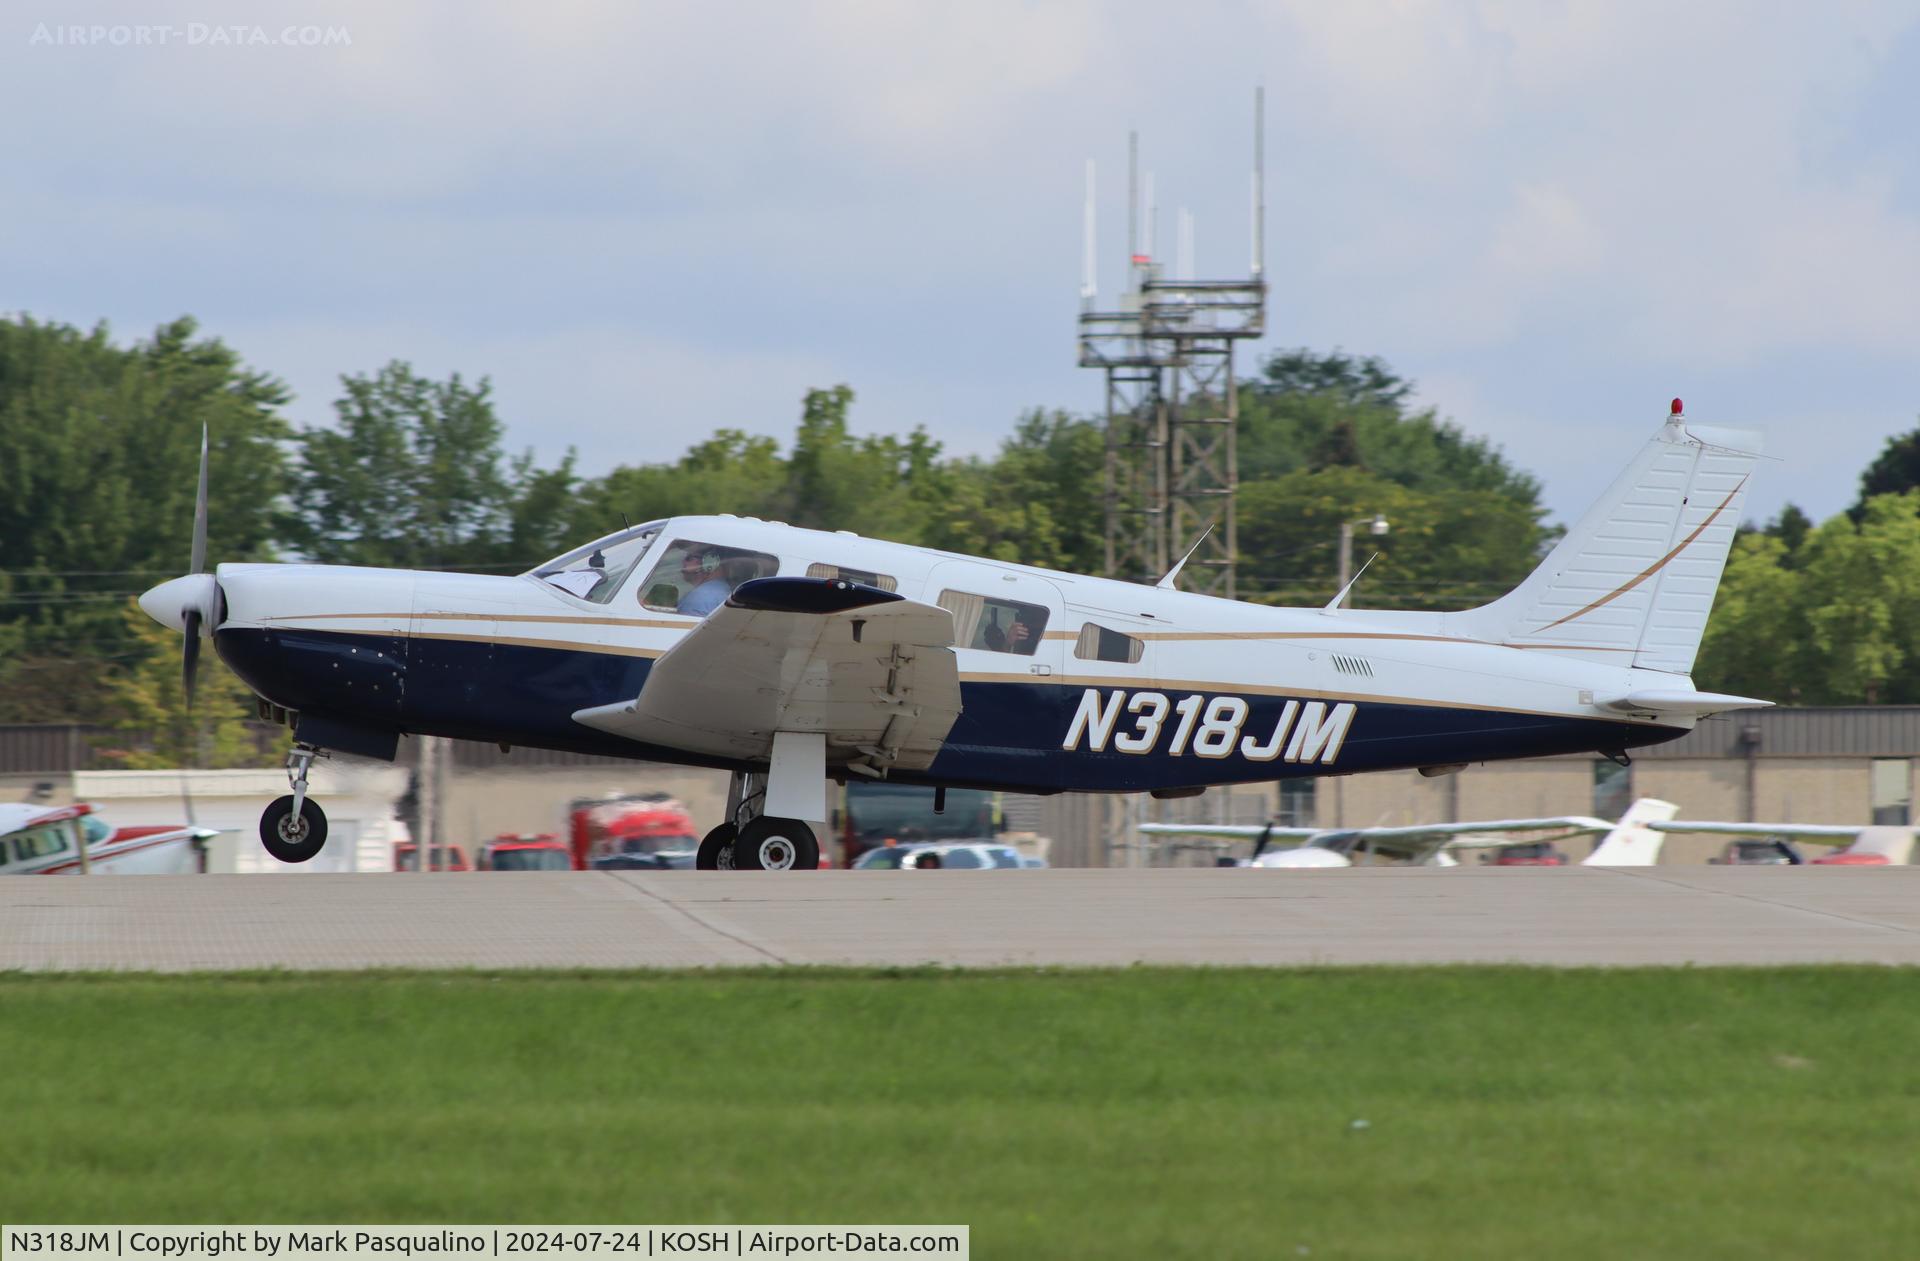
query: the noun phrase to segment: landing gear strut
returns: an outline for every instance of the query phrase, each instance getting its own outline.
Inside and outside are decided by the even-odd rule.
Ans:
[[[819,866],[820,846],[811,828],[803,821],[764,815],[767,775],[737,771],[730,783],[727,821],[712,829],[700,843],[695,866],[703,870],[814,870]]]
[[[276,799],[262,815],[259,828],[262,843],[271,857],[283,863],[298,864],[309,861],[321,852],[327,837],[327,820],[320,806],[307,798],[308,770],[320,750],[313,746],[296,744],[288,757],[287,766],[292,794]]]

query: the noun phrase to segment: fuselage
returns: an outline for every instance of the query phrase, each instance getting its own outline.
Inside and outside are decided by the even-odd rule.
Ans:
[[[1215,784],[1477,762],[1586,751],[1614,753],[1682,735],[1691,720],[1628,718],[1595,700],[1677,682],[1673,674],[1607,665],[1539,647],[1514,647],[1465,635],[1445,615],[1268,607],[741,517],[677,517],[607,538],[600,571],[585,562],[513,577],[307,565],[221,565],[216,574],[225,609],[213,637],[220,655],[264,699],[344,733],[338,746],[354,752],[352,734],[418,733],[740,770],[751,766],[626,739],[576,722],[576,712],[637,697],[653,664],[702,620],[696,609],[731,566],[747,565],[751,576],[842,577],[952,611],[963,708],[931,766],[898,779],[1027,791],[1177,791]],[[714,567],[704,573],[684,559],[691,549]],[[686,574],[660,566],[677,555]]]

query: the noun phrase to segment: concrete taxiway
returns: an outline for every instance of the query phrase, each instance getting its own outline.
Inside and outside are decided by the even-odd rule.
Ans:
[[[963,872],[417,874],[0,879],[0,970],[109,970],[352,969],[376,967],[688,967],[777,965],[1108,966],[1139,964],[1248,965],[1518,963],[1558,966],[1825,963],[1920,964],[1920,868],[1372,869],[1318,871],[1118,870]]]

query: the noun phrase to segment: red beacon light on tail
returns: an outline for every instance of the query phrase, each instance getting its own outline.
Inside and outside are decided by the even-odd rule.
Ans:
[[[1683,414],[1683,400],[1677,397],[1671,400],[1670,411],[1670,417],[1677,417]]]

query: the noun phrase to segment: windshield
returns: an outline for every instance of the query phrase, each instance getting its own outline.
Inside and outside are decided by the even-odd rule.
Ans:
[[[528,848],[524,849],[508,849],[496,851],[492,857],[493,868],[497,871],[554,871],[571,869],[571,861],[567,853],[560,849]]]
[[[999,832],[995,794],[982,790],[948,789],[943,813],[934,813],[935,792],[932,788],[890,783],[853,782],[847,786],[845,802],[852,833],[871,845],[883,843],[888,837],[898,841],[990,839]]]
[[[532,575],[569,594],[597,604],[607,604],[622,586],[627,576],[651,547],[665,522],[652,522],[610,535],[569,552],[530,571]]]

